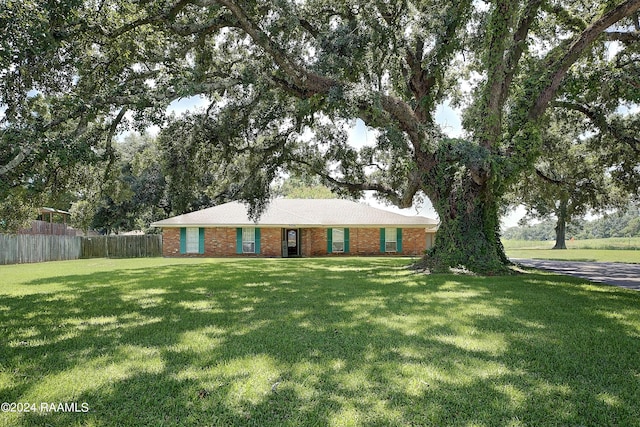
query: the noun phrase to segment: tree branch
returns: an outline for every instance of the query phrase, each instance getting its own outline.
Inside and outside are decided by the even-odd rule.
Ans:
[[[542,89],[529,113],[529,118],[534,120],[541,116],[556,93],[569,68],[573,65],[585,49],[608,28],[620,20],[637,12],[640,8],[640,0],[628,0],[606,13],[588,27],[579,35],[574,40],[566,51],[561,57],[557,58],[558,53],[556,49],[552,50],[548,55],[548,59],[546,68],[552,72],[548,75],[548,84]]]
[[[488,86],[487,101],[487,112],[483,127],[482,145],[487,148],[491,147],[492,143],[499,140],[502,127],[502,121],[503,107],[509,94],[511,83],[517,70],[517,66],[526,47],[526,39],[543,0],[530,0],[524,10],[516,29],[513,34],[511,43],[507,47],[506,42],[512,25],[509,18],[513,13],[513,2],[506,0],[498,3],[492,19],[496,28],[488,50],[489,56],[487,67],[489,71],[487,86]]]
[[[565,184],[563,181],[557,180],[550,177],[543,173],[540,169],[536,168],[535,169],[536,175],[546,182],[556,185],[561,185]]]
[[[580,112],[586,116],[595,126],[603,132],[611,135],[615,138],[629,146],[635,153],[640,155],[640,139],[629,133],[624,129],[609,122],[604,114],[596,110],[581,104],[565,101],[558,101],[553,103],[554,106],[565,108]]]
[[[265,50],[283,70],[287,76],[293,80],[297,86],[303,88],[311,82],[307,81],[313,76],[293,61],[270,39],[268,35],[257,26],[240,6],[234,2],[229,0],[220,0],[217,2],[226,7],[235,17],[238,21],[239,26],[244,31],[261,47]],[[320,79],[321,86],[333,83],[330,79]]]
[[[4,175],[16,168],[19,164],[23,162],[29,154],[33,151],[34,147],[32,146],[22,146],[19,151],[17,155],[6,164],[7,165],[0,166],[0,176]]]
[[[541,5],[545,11],[555,15],[558,20],[559,21],[569,27],[569,29],[575,32],[581,32],[587,27],[587,23],[582,19],[569,13],[565,8],[559,5],[554,5],[547,1],[546,1]]]
[[[518,27],[513,36],[511,48],[507,54],[506,59],[504,86],[502,97],[502,105],[508,94],[508,90],[510,86],[517,69],[517,65],[527,45],[526,41],[531,27],[541,6],[545,2],[542,0],[530,0],[525,9],[521,17]]]
[[[295,158],[291,161],[307,166],[310,171],[336,187],[343,188],[352,191],[375,191],[388,199],[392,203],[401,208],[407,208],[412,206],[414,195],[420,190],[420,186],[416,182],[416,180],[410,180],[408,188],[401,194],[397,192],[392,188],[381,184],[362,182],[358,183],[342,181],[331,176],[325,171],[319,169],[306,160],[301,158]]]
[[[450,16],[442,33],[437,34],[435,45],[431,51],[425,57],[423,52],[425,43],[423,38],[417,36],[414,52],[408,51],[405,58],[411,73],[407,78],[409,87],[417,102],[414,111],[417,118],[423,123],[433,123],[432,113],[434,109],[437,96],[436,90],[439,82],[444,74],[444,70],[459,44],[457,33],[461,26],[465,24],[464,19],[473,1],[463,0],[452,6],[452,10],[448,12]],[[429,60],[425,67],[423,62]]]
[[[604,34],[606,40],[611,41],[619,41],[626,44],[640,42],[640,31],[627,32],[613,31],[609,32],[607,30]]]
[[[219,0],[219,3],[228,8],[238,21],[239,27],[249,35],[274,61],[291,81],[287,82],[277,77],[273,80],[286,88],[292,95],[303,99],[308,98],[316,94],[327,95],[332,88],[342,88],[348,85],[338,80],[311,72],[294,62],[285,52],[280,49],[276,43],[253,22],[243,9],[231,0]],[[407,103],[396,97],[380,93],[379,97],[383,110],[392,116],[399,123],[402,130],[406,132],[409,136],[415,152],[424,155],[420,142],[424,140],[419,119]],[[368,123],[380,119],[371,113],[371,104],[363,103],[358,106],[360,112],[359,117]]]

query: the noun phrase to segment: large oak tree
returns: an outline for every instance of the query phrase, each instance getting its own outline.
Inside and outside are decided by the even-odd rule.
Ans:
[[[629,194],[624,190],[623,179],[612,180],[613,165],[609,161],[609,153],[606,146],[602,147],[587,136],[592,125],[574,111],[567,114],[553,114],[548,127],[542,130],[542,149],[545,154],[538,159],[531,170],[524,171],[522,177],[512,191],[512,203],[524,205],[527,213],[521,222],[528,219],[556,219],[554,249],[566,249],[566,232],[569,224],[582,218],[587,212],[602,213],[615,208],[621,208],[628,204]]]
[[[435,268],[463,265],[478,272],[503,272],[507,261],[498,236],[498,213],[502,198],[511,182],[540,155],[540,130],[550,107],[591,113],[596,131],[613,135],[606,116],[625,102],[639,102],[639,0],[612,1],[552,0],[435,1],[393,0],[275,0],[271,2],[231,0],[77,0],[65,2],[26,0],[3,3],[1,14],[0,103],[6,106],[0,155],[0,177],[5,188],[23,186],[29,182],[29,165],[44,161],[42,153],[58,156],[70,149],[79,159],[92,153],[108,158],[114,130],[131,119],[142,125],[162,122],[162,112],[171,100],[201,94],[212,102],[208,108],[190,116],[191,130],[208,139],[234,167],[249,171],[240,199],[251,201],[257,215],[280,167],[316,173],[335,189],[355,193],[368,190],[403,208],[424,194],[432,201],[442,223],[428,261]],[[464,138],[449,138],[434,120],[435,110],[447,99],[463,109]],[[379,131],[374,145],[357,150],[347,144],[344,127],[357,118]],[[46,114],[33,114],[34,92],[43,97],[49,107]],[[623,148],[636,143],[633,138],[617,138]],[[246,157],[233,161],[234,151]],[[138,112],[129,119],[126,110]]]

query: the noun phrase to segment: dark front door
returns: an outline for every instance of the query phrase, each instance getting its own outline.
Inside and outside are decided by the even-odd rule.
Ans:
[[[299,245],[299,229],[285,229],[284,239],[286,243],[286,256],[290,257],[300,256]]]

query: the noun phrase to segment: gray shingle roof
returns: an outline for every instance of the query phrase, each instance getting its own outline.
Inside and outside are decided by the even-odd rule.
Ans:
[[[416,227],[437,228],[437,220],[420,216],[407,216],[375,208],[348,200],[336,199],[274,199],[270,203],[256,224],[248,218],[246,205],[238,202],[232,202],[177,216],[153,223],[153,227],[238,227],[243,226],[288,227],[365,226]]]

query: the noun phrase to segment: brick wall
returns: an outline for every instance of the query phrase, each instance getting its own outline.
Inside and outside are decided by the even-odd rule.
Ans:
[[[311,256],[320,256],[327,255],[327,230],[323,228],[314,228],[308,230],[311,237]]]
[[[427,248],[427,234],[425,228],[413,228],[409,229],[402,229],[402,254],[407,255],[422,255]]]
[[[162,250],[164,258],[165,257],[180,256],[180,228],[165,228],[162,230],[163,240],[163,244]]]
[[[182,256],[187,257],[216,257],[239,256],[257,256],[253,254],[240,255],[236,253],[236,228],[205,228],[205,251],[203,255],[197,254],[180,254],[180,228],[164,228],[163,233],[163,256],[168,257]],[[350,251],[348,255],[380,255],[380,228],[350,228]],[[301,229],[301,256],[328,256],[327,249],[327,228],[314,228],[312,229]],[[424,228],[404,228],[402,232],[402,252],[397,255],[421,255],[429,246],[433,239],[432,233],[427,233]],[[272,257],[280,257],[282,249],[281,243],[282,235],[282,228],[261,228],[261,248],[259,256]]]
[[[278,228],[261,228],[261,246],[260,255],[267,257],[281,257],[282,251],[282,245],[281,241],[282,237],[282,229]]]
[[[355,255],[380,255],[380,228],[350,228],[350,254]]]
[[[215,256],[237,256],[236,251],[236,228],[205,228],[205,250],[204,256],[212,257]]]

